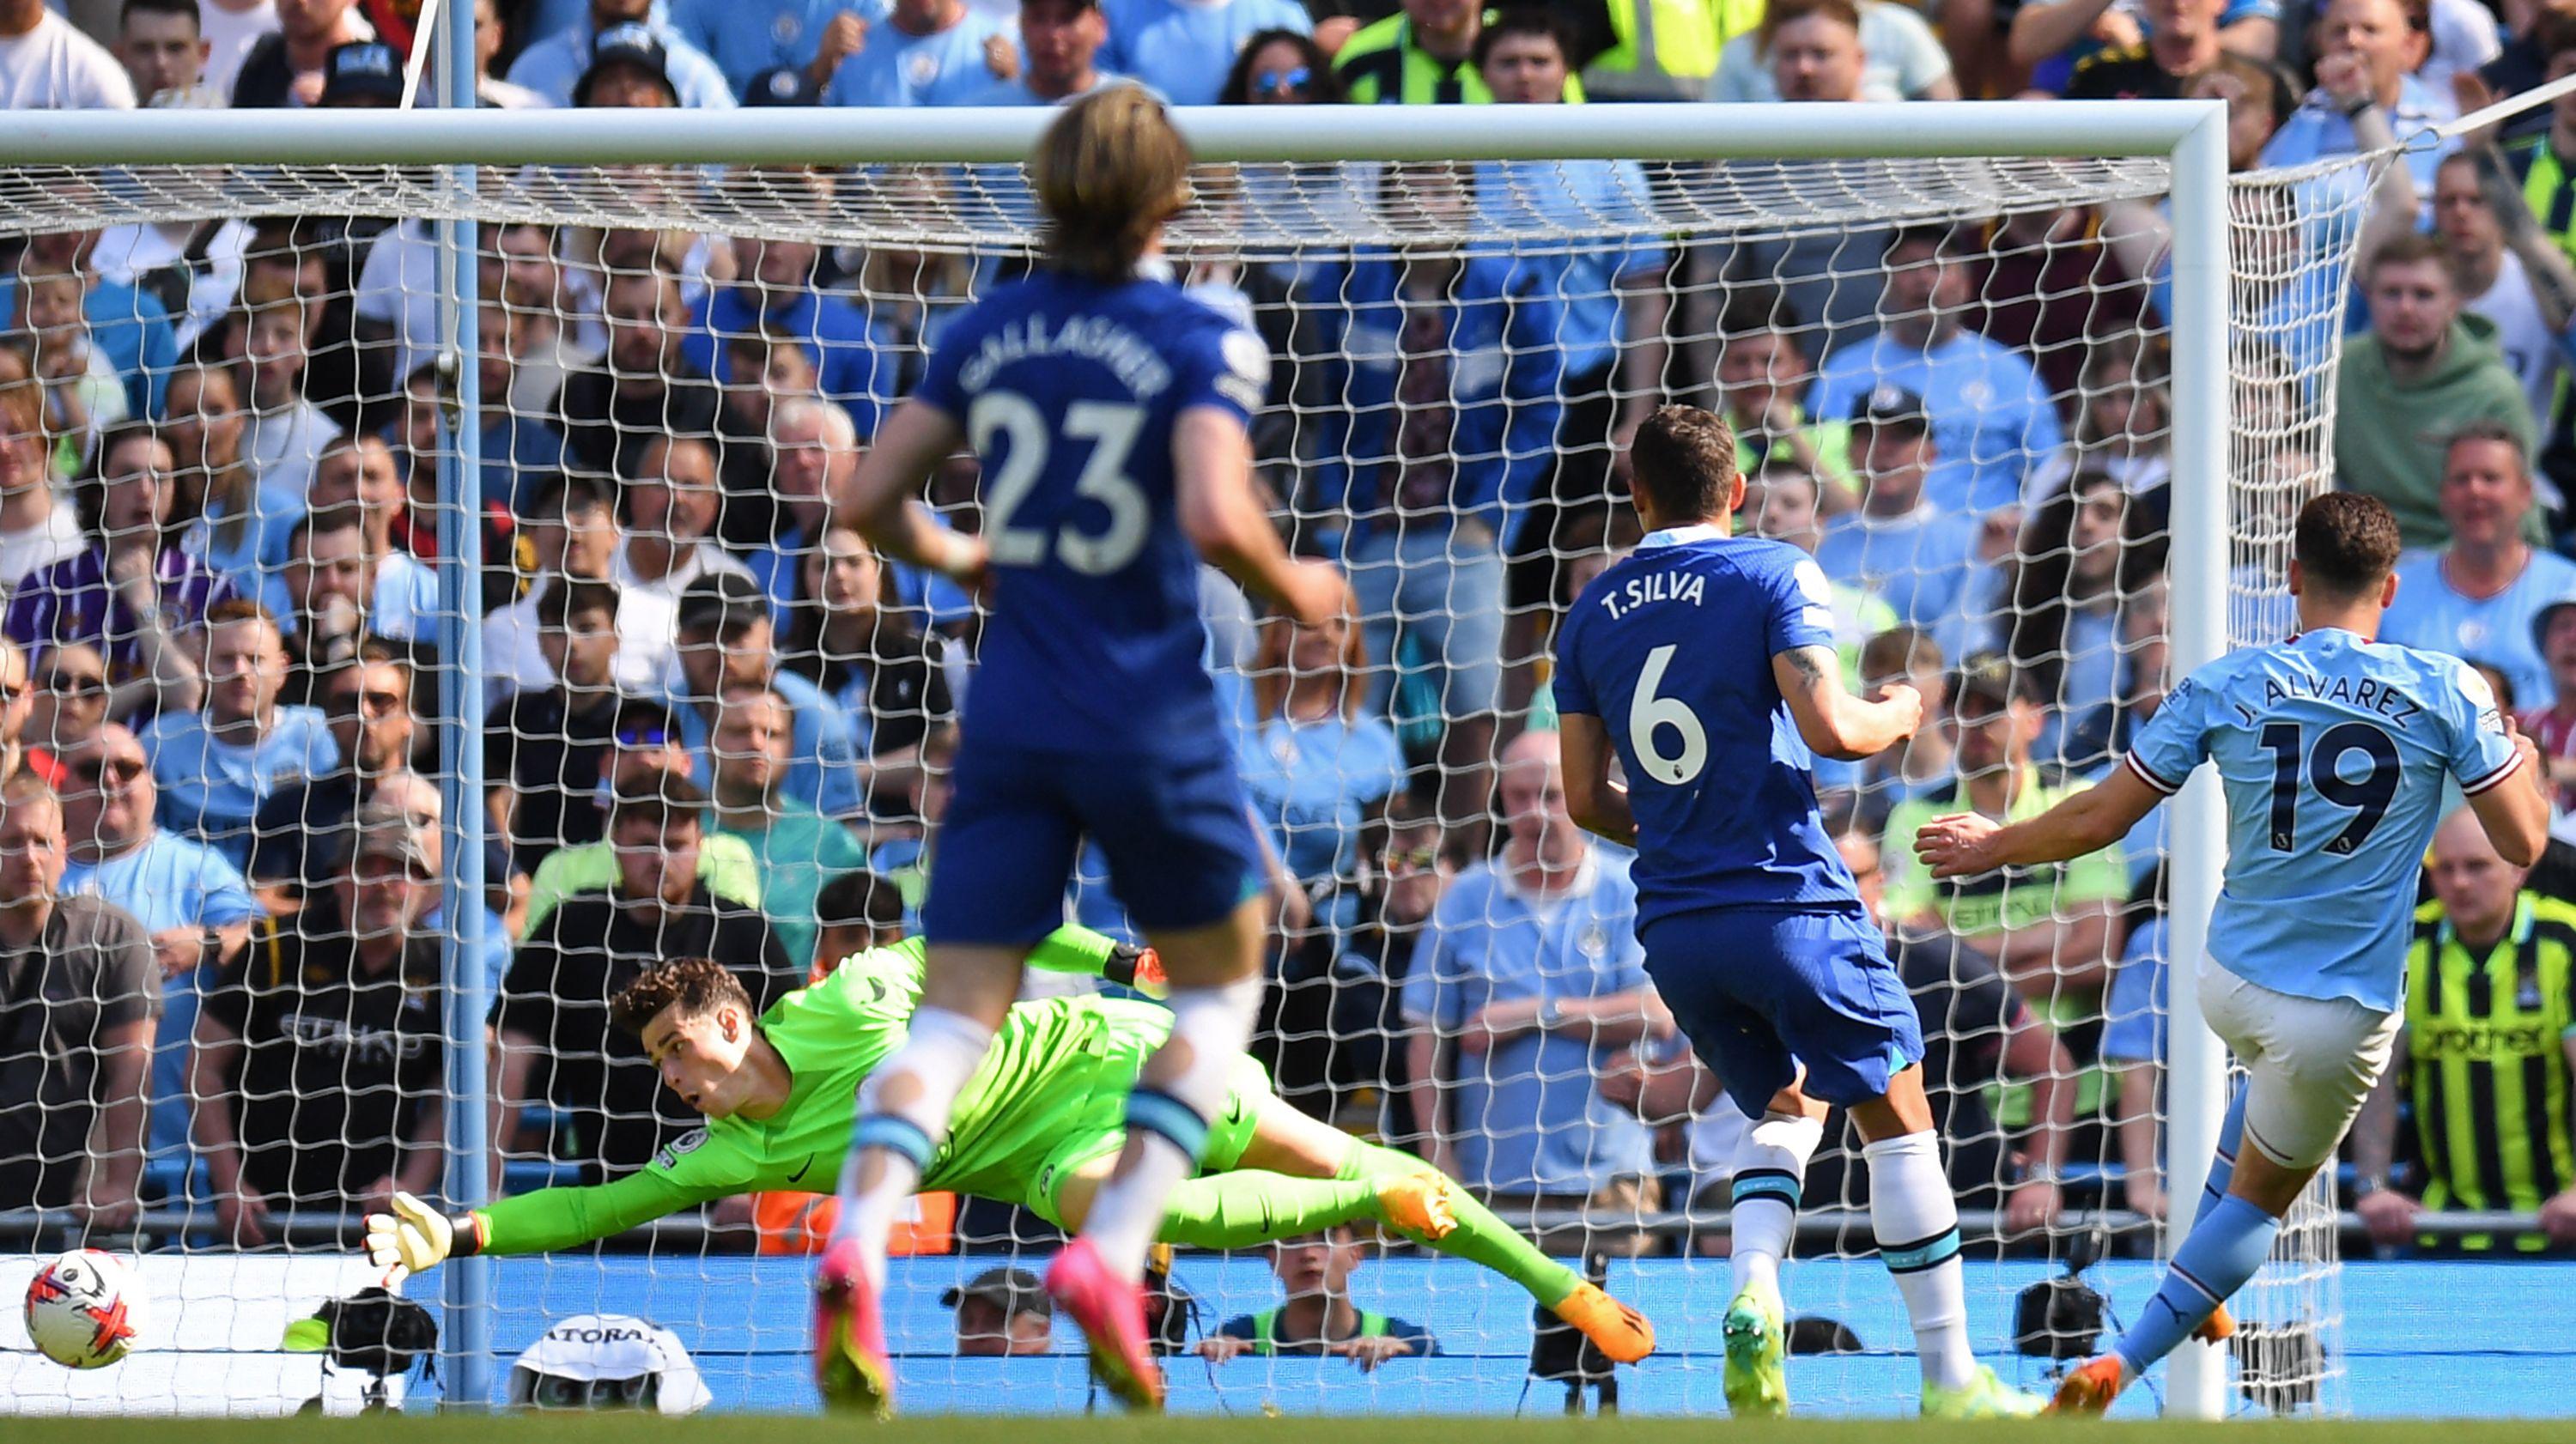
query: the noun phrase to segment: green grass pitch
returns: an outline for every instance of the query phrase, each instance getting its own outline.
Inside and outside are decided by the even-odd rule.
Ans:
[[[1714,1438],[1744,1444],[2046,1444],[2088,1440],[2119,1444],[2201,1441],[2220,1444],[2422,1444],[2430,1436],[2445,1444],[2576,1444],[2576,1420],[2372,1421],[2192,1423],[2044,1420],[2021,1423],[1934,1424],[1884,1419],[1794,1421],[1786,1424],[1738,1425],[1722,1419],[1570,1420],[1559,1418],[1264,1418],[1235,1415],[1153,1419],[1066,1416],[909,1418],[882,1425],[833,1417],[729,1414],[674,1420],[623,1414],[213,1421],[133,1419],[11,1420],[4,1434],[10,1444],[99,1444],[108,1439],[167,1439],[175,1426],[193,1444],[467,1444],[634,1444],[640,1435],[694,1444],[1022,1444],[1033,1436],[1077,1429],[1084,1444],[1303,1444],[1324,1429],[1366,1425],[1395,1444],[1702,1444]]]

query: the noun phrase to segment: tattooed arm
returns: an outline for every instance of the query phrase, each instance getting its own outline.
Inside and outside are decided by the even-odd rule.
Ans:
[[[1914,688],[1900,683],[1884,689],[1877,700],[1864,700],[1844,690],[1839,661],[1832,649],[1812,644],[1776,653],[1771,660],[1775,680],[1802,737],[1819,756],[1851,762],[1873,756],[1914,733],[1922,718],[1922,699]]]

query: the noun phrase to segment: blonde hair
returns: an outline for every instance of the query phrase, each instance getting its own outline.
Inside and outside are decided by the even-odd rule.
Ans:
[[[1043,244],[1049,268],[1103,282],[1126,279],[1164,224],[1189,204],[1191,152],[1157,99],[1138,85],[1122,84],[1100,89],[1071,104],[1048,129],[1030,160],[1031,180],[1047,220]]]

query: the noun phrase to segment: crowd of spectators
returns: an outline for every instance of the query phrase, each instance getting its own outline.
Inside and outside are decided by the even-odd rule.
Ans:
[[[417,219],[156,220],[0,239],[0,1208],[70,1209],[98,1228],[194,1199],[231,1244],[442,1183],[447,1116],[441,746],[482,749],[486,938],[495,1187],[619,1175],[684,1142],[692,1115],[608,1017],[608,997],[657,957],[719,957],[763,1004],[914,920],[973,674],[974,602],[831,525],[827,505],[950,317],[1016,263],[900,246],[505,222],[483,230],[475,417],[454,415],[437,357],[433,237]],[[1626,857],[1574,827],[1557,777],[1546,660],[1554,619],[1636,534],[1620,496],[1623,440],[1656,403],[1693,400],[1728,417],[1749,487],[1740,525],[1813,554],[1852,683],[1922,688],[1922,734],[1867,764],[1819,764],[1822,802],[1920,1009],[1961,1196],[2027,1238],[2098,1204],[2158,1215],[2164,821],[2080,862],[1936,885],[1913,858],[1913,831],[1944,810],[2029,816],[2111,761],[2164,691],[2170,431],[2165,220],[2139,202],[2033,209],[1973,222],[1713,232],[1672,211],[1689,171],[1587,162],[1384,167],[1336,181],[1249,166],[1210,203],[1343,205],[1410,243],[1312,245],[1258,260],[1192,254],[1185,280],[1260,329],[1274,356],[1258,471],[1295,546],[1347,567],[1361,615],[1318,629],[1263,618],[1211,571],[1201,607],[1269,859],[1279,942],[1263,1050],[1289,1097],[1412,1146],[1570,1246],[1662,1247],[1626,1218],[1711,1196],[1742,1120],[1681,1043],[1640,967]],[[483,104],[508,107],[1037,106],[1129,81],[1189,106],[2223,98],[2239,171],[2410,143],[2394,166],[2243,189],[2236,462],[2251,480],[2340,485],[2386,498],[2412,546],[2386,635],[2476,660],[2541,741],[2576,817],[2576,565],[2564,547],[2576,309],[2576,95],[2455,137],[2428,127],[2576,68],[2576,15],[2506,0],[2069,0],[1624,0],[1486,11],[1471,0],[484,0],[475,8]],[[2506,1207],[2540,1221],[2479,1248],[2576,1247],[2576,849],[2521,877],[2454,827],[2430,864],[2404,1067],[2358,1131],[2346,1184],[2381,1243],[2411,1244],[2424,1209]],[[409,20],[379,0],[128,0],[91,35],[40,0],[0,0],[0,107],[383,107],[401,102]],[[447,427],[477,435],[483,575],[465,579],[491,707],[480,731],[442,739],[439,485]],[[1281,1250],[1295,1298],[1340,1298],[1346,1239]],[[866,181],[951,188],[1007,210],[1014,182],[973,171]],[[952,525],[979,526],[971,457],[932,491]],[[1855,1203],[1866,1181],[1828,1148],[1808,1202]],[[1090,868],[1068,915],[1121,933],[1124,915]],[[2275,231],[2359,260],[2267,265]]]

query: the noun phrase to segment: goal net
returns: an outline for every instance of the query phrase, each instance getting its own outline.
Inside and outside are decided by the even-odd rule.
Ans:
[[[1042,238],[1024,177],[988,150],[924,159],[874,164],[437,165],[12,165],[0,171],[0,407],[17,460],[0,495],[0,563],[33,701],[9,713],[15,763],[58,791],[78,975],[2,972],[18,1024],[0,1035],[0,1285],[78,1241],[142,1256],[143,1352],[103,1374],[59,1370],[0,1319],[0,1398],[17,1410],[269,1411],[364,1393],[351,1368],[278,1350],[288,1324],[367,1284],[357,1218],[397,1187],[443,1206],[655,1173],[720,1149],[607,1006],[652,961],[713,956],[765,1007],[856,948],[912,931],[975,678],[976,601],[825,527],[826,504],[963,308],[1030,269]],[[1579,588],[1637,539],[1620,452],[1629,427],[1663,400],[1726,414],[1751,488],[1738,524],[1815,552],[1852,682],[1913,681],[1934,704],[1914,745],[1817,778],[1843,853],[1872,889],[1917,1003],[1969,1248],[1971,1328],[1982,1355],[2030,1388],[2134,1318],[2184,1197],[2161,1186],[2171,1100],[2215,1095],[2165,1072],[2166,821],[2067,867],[1936,886],[1911,857],[1911,829],[1957,800],[2018,813],[2101,771],[2162,695],[2174,599],[2223,565],[2233,641],[2279,635],[2288,516],[2323,485],[2346,261],[2369,208],[2370,161],[2236,178],[2224,345],[2178,351],[2167,159],[2015,158],[1612,159],[1544,114],[1513,132],[1530,159],[1206,161],[1169,247],[1174,276],[1259,336],[1271,364],[1253,435],[1264,501],[1297,550],[1343,564],[1363,610],[1354,626],[1300,633],[1208,575],[1209,656],[1264,835],[1276,934],[1258,1056],[1290,1106],[1423,1155],[1655,1321],[1659,1356],[1614,1373],[1577,1353],[1508,1279],[1359,1227],[1274,1251],[1180,1252],[1172,1265],[1175,1408],[1289,1413],[1618,1409],[1716,1414],[1734,1114],[1646,985],[1623,857],[1576,834],[1551,775],[1550,639]],[[644,1318],[676,1337],[718,1408],[807,1408],[807,1277],[828,1204],[791,1184],[635,1221],[587,1195],[566,1215],[619,1227],[556,1253],[465,1261],[407,1286],[444,1324],[445,1367],[410,1391],[509,1390],[515,1359],[559,1325],[566,1349]],[[1014,1201],[925,1196],[905,1224],[888,1307],[907,1409],[1062,1412],[1090,1401],[1074,1333],[1031,1290],[1059,1235]],[[1913,1340],[1872,1242],[1856,1139],[1837,1116],[1808,1178],[1790,1299],[1797,1407],[1811,1414],[1910,1412]],[[2340,1409],[2336,1229],[2321,1191],[2239,1307],[2252,1341],[2227,1367],[2235,1409]],[[2176,393],[2217,374],[2234,393],[2225,480],[2183,460]],[[1067,918],[1131,938],[1115,889],[1086,856]],[[950,526],[987,527],[972,457],[929,489]],[[2167,545],[2197,496],[2225,508],[2232,551]],[[1078,974],[1032,973],[1032,997],[1121,989]],[[457,346],[441,293],[460,280],[477,295]],[[445,222],[473,222],[472,251],[444,269]]]

